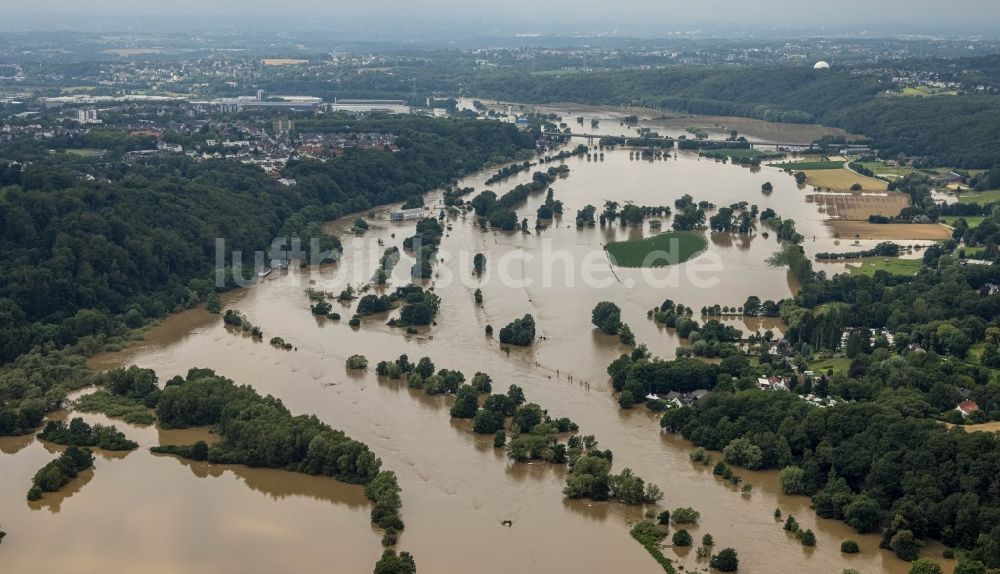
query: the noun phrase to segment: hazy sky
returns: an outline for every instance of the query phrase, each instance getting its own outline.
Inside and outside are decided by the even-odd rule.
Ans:
[[[948,27],[950,32],[966,27],[977,30],[1000,30],[1000,0],[842,0],[834,2],[818,2],[814,0],[600,0],[443,0],[267,0],[170,0],[166,2],[143,0],[1,0],[5,17],[18,24],[44,28],[47,24],[63,23],[71,15],[84,14],[88,17],[118,20],[147,19],[152,16],[192,17],[201,28],[208,23],[200,18],[215,17],[220,22],[253,20],[315,24],[319,22],[344,23],[353,19],[428,22],[439,20],[478,22],[484,25],[514,24],[544,32],[566,31],[565,26],[601,29],[662,26],[667,31],[695,25],[776,27],[801,26],[857,29],[872,32],[880,28],[933,30],[937,27]]]

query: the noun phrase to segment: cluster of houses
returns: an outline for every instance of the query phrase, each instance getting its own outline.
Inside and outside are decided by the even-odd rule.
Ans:
[[[790,380],[786,377],[772,376],[768,378],[758,377],[756,387],[761,390],[774,391],[789,391],[789,384]]]
[[[386,149],[390,151],[396,151],[396,136],[390,133],[370,132],[363,133],[305,133],[300,135],[296,151],[302,156],[314,157],[318,159],[342,155],[348,149]]]
[[[675,391],[671,391],[665,395],[659,395],[651,393],[645,397],[648,400],[659,400],[667,403],[668,407],[677,408],[691,405],[707,396],[709,391],[703,389],[699,389],[690,392],[682,393]]]
[[[131,162],[141,159],[159,156],[183,153],[183,147],[178,144],[171,144],[158,141],[155,149],[129,151],[124,154],[125,160]]]
[[[821,397],[811,393],[806,395],[799,395],[805,400],[807,404],[821,408],[830,407],[846,402],[842,400],[838,400],[830,396]]]
[[[792,380],[787,377],[772,376],[767,378],[758,377],[756,387],[761,390],[768,391],[790,391]],[[805,395],[800,395],[808,404],[822,408],[836,405],[847,401],[838,400],[830,396],[820,396],[810,393]],[[804,375],[809,376],[813,375],[813,371],[805,371]]]
[[[890,348],[894,347],[894,335],[884,328],[882,329],[869,329],[870,336],[869,341],[873,341],[880,336],[886,340]],[[839,349],[842,350],[846,345],[849,337],[852,331],[851,329],[845,329],[842,334]]]
[[[11,141],[16,138],[21,136],[28,135],[39,141],[65,136],[73,136],[84,132],[85,130],[78,127],[71,128],[60,126],[45,127],[40,124],[14,125],[4,124],[0,126],[0,141]]]

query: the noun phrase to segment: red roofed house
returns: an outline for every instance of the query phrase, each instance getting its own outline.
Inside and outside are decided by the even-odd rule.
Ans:
[[[970,416],[973,412],[979,411],[979,407],[977,403],[971,400],[965,400],[958,404],[955,410],[956,410],[960,413],[965,417]]]

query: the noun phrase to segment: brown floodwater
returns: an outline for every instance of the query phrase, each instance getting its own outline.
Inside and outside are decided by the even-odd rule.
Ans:
[[[702,130],[711,139],[724,139],[730,136],[732,130],[737,130],[738,134],[756,142],[807,145],[826,136],[843,136],[849,140],[864,139],[838,128],[832,128],[816,124],[775,123],[757,119],[725,116],[711,116],[681,113],[638,107],[595,106],[569,103],[550,105],[525,105],[524,110],[558,114],[572,131],[582,133],[619,136],[636,136],[638,126],[630,127],[623,124],[620,119],[626,115],[636,115],[640,121],[640,126],[648,128],[662,136],[695,138],[688,128]],[[462,101],[468,109],[472,108],[471,99],[466,99]],[[591,126],[591,119],[600,120],[597,127]],[[576,117],[584,117],[583,125],[577,124]],[[495,107],[503,110],[504,104],[490,103]],[[514,111],[520,111],[516,106]]]
[[[377,208],[366,236],[350,238],[351,217],[331,224],[343,236],[346,249],[341,262],[320,269],[276,272],[255,286],[225,295],[223,305],[240,310],[269,337],[280,336],[296,347],[286,352],[225,329],[220,317],[198,309],[172,316],[148,331],[144,343],[90,361],[98,369],[132,363],[157,370],[161,381],[198,365],[280,398],[295,413],[311,413],[369,445],[400,478],[406,525],[398,547],[413,553],[422,573],[578,571],[654,574],[663,570],[628,534],[629,524],[642,517],[642,509],[563,499],[564,469],[542,464],[512,464],[491,442],[448,416],[448,399],[429,396],[367,373],[345,371],[345,358],[359,352],[374,361],[429,355],[438,367],[491,374],[497,392],[514,383],[555,416],[568,416],[615,453],[615,469],[630,468],[665,491],[662,507],[694,506],[702,516],[692,535],[712,534],[718,548],[732,546],[739,552],[742,572],[907,572],[908,564],[877,548],[878,536],[856,534],[841,522],[817,519],[806,498],[780,495],[774,472],[738,472],[754,489],[745,497],[687,458],[692,447],[679,437],[661,433],[657,417],[643,410],[620,411],[611,395],[605,366],[627,348],[591,328],[589,311],[602,299],[616,302],[638,339],[658,355],[671,358],[682,341],[646,318],[646,311],[667,298],[690,306],[741,305],[749,294],[777,300],[798,288],[785,269],[770,268],[764,260],[779,248],[774,238],[712,235],[706,252],[681,265],[657,270],[611,269],[600,245],[650,232],[617,227],[575,229],[575,210],[608,199],[667,206],[684,193],[722,205],[744,200],[795,219],[809,253],[834,249],[835,242],[817,209],[790,177],[770,168],[755,170],[700,159],[693,153],[653,162],[630,159],[628,150],[605,151],[604,161],[570,158],[571,175],[554,183],[555,198],[565,202],[565,215],[539,234],[482,232],[471,216],[450,218],[432,284],[442,301],[436,325],[411,336],[385,325],[386,316],[365,318],[357,330],[347,325],[351,307],[334,302],[344,321],[313,318],[304,289],[311,287],[333,292],[368,282],[385,247],[402,244],[416,224],[388,222],[389,207]],[[9,534],[0,548],[0,564],[9,572],[263,572],[284,571],[370,572],[381,550],[361,488],[325,479],[272,470],[194,463],[148,453],[149,446],[211,438],[204,429],[173,432],[115,422],[142,447],[128,455],[97,456],[95,470],[32,506],[24,500],[33,473],[53,457],[56,448],[26,437],[0,439],[0,522]],[[488,323],[497,329],[524,313],[534,314],[540,338],[532,348],[505,351],[483,332]],[[776,506],[816,533],[818,546],[806,550],[772,517]],[[686,570],[708,569],[693,553],[663,550]],[[489,269],[483,278],[471,277],[473,253],[485,253]],[[539,193],[517,209],[534,226],[534,212],[545,198]],[[405,285],[412,257],[404,253],[391,284]],[[838,552],[841,540],[857,539],[863,551],[851,557]],[[773,322],[733,320],[743,330],[781,328]],[[460,182],[483,190],[491,169]],[[500,193],[531,177],[523,174],[492,187]],[[484,305],[474,304],[474,289],[483,289]],[[770,180],[776,189],[763,196],[760,184]],[[430,193],[427,205],[439,205],[441,193]],[[100,415],[84,415],[91,422],[108,422]]]

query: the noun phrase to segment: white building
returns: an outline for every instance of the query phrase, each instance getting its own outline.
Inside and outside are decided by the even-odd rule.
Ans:
[[[77,112],[77,121],[81,124],[101,124],[102,122],[98,117],[98,110],[90,108],[88,109],[79,109]]]
[[[346,99],[336,99],[333,103],[329,105],[331,112],[343,111],[354,113],[364,113],[379,112],[397,114],[409,114],[411,110],[404,100],[368,100]]]
[[[402,221],[418,219],[423,215],[423,208],[414,208],[412,209],[403,209],[394,211],[390,213],[390,221]]]
[[[788,387],[786,379],[778,377],[763,378],[759,377],[757,380],[757,388],[761,390],[782,391],[787,391]]]

